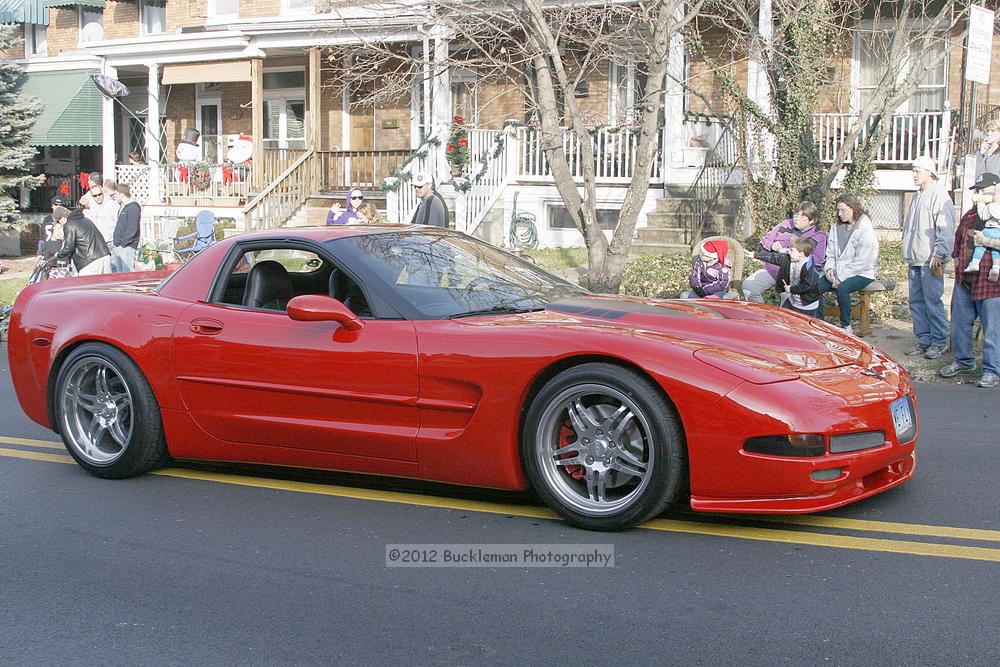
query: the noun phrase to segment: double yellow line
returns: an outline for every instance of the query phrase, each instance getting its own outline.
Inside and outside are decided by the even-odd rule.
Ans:
[[[1000,562],[1000,548],[931,541],[935,539],[953,542],[976,542],[986,544],[1000,544],[1000,531],[942,526],[850,519],[826,516],[796,516],[771,517],[726,517],[727,524],[694,520],[658,519],[642,524],[642,529],[835,548],[996,562]],[[547,508],[462,499],[446,498],[412,493],[367,489],[279,479],[269,479],[180,468],[166,468],[154,472],[155,475],[275,490],[448,509],[547,519],[559,519]],[[0,456],[60,463],[74,463],[60,442],[0,436],[0,443],[32,449],[0,448]],[[861,536],[819,531],[850,531],[855,533],[893,535],[928,539],[924,541]],[[809,529],[774,528],[746,525],[747,522]],[[49,453],[38,449],[61,450],[62,454]]]

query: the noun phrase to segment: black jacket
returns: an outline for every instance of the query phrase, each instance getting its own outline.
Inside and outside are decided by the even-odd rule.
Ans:
[[[447,205],[442,195],[435,190],[431,195],[423,199],[418,206],[415,212],[412,220],[412,224],[419,225],[426,225],[449,228],[449,213]]]
[[[77,210],[72,212],[64,226],[64,237],[62,249],[55,255],[60,259],[72,259],[74,266],[78,272],[97,259],[110,255],[109,249],[98,228],[88,219],[83,214],[82,210]]]
[[[810,304],[818,300],[821,295],[819,287],[820,270],[816,267],[812,255],[803,263],[798,283],[790,287],[789,291],[800,296],[803,304]],[[760,251],[755,253],[755,257],[767,263],[774,264],[780,267],[776,282],[776,290],[780,293],[784,291],[785,286],[791,283],[790,278],[791,260],[788,253],[772,251]]]
[[[139,243],[140,231],[141,207],[136,201],[130,201],[121,208],[113,234],[113,244],[117,247],[127,247],[138,248]]]

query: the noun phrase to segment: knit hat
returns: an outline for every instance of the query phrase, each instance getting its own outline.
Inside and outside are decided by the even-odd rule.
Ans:
[[[726,241],[717,239],[704,242],[702,246],[702,252],[709,256],[718,260],[720,264],[724,265],[728,251],[728,244]]]

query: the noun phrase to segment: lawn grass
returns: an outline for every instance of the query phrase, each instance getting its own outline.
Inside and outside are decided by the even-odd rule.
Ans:
[[[524,253],[530,256],[538,266],[550,270],[564,269],[587,265],[588,259],[586,248],[544,248],[524,251]]]
[[[12,304],[16,296],[26,285],[26,279],[22,277],[16,278],[4,278],[0,277],[0,306]]]

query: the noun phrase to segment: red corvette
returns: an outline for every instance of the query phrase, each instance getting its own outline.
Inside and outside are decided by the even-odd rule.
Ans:
[[[44,282],[25,289],[14,304],[9,337],[10,367],[20,404],[32,419],[60,433],[70,454],[90,473],[111,479],[138,474],[179,458],[332,469],[515,490],[531,487],[558,513],[581,528],[616,529],[647,520],[677,501],[702,511],[761,513],[818,512],[843,505],[900,485],[914,475],[917,423],[915,391],[905,371],[882,353],[825,323],[771,306],[720,300],[664,301],[590,294],[510,254],[460,234],[425,227],[341,227],[283,229],[239,236],[210,247],[173,273],[116,275]]]

